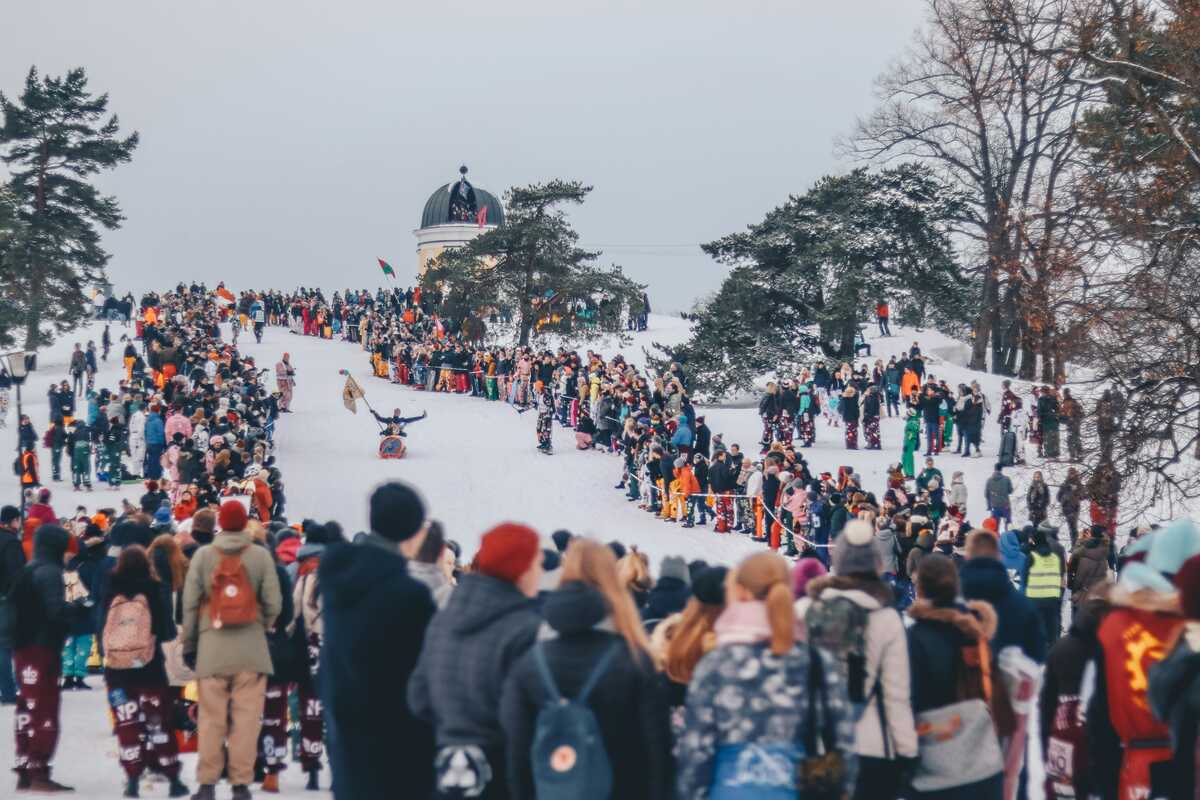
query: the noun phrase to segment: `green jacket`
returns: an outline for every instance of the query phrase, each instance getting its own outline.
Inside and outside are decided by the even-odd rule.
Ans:
[[[267,550],[254,544],[247,532],[223,532],[217,535],[213,543],[197,550],[190,563],[183,593],[183,650],[185,654],[196,653],[196,674],[198,678],[232,675],[241,672],[272,674],[273,668],[268,648],[266,632],[274,623],[282,608],[281,591],[273,560]],[[243,564],[256,593],[260,617],[258,622],[244,626],[213,629],[206,599],[212,585],[212,576],[221,554],[241,551]]]

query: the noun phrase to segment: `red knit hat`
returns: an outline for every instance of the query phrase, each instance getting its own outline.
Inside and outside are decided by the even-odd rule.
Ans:
[[[540,545],[537,533],[529,527],[514,523],[501,523],[483,535],[475,560],[476,569],[480,573],[514,584],[529,568],[536,558],[540,556]]]
[[[221,530],[227,532],[240,532],[245,529],[248,519],[246,508],[242,503],[236,500],[226,500],[220,507],[218,515],[218,523]]]

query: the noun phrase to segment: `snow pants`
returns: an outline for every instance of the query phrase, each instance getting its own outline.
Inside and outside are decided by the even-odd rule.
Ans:
[[[288,709],[288,684],[268,679],[265,690],[262,711],[261,727],[258,736],[258,745],[256,765],[268,774],[278,773],[286,768],[288,738],[287,737]]]
[[[845,443],[846,449],[854,450],[858,449],[859,420],[845,420]]]
[[[732,529],[734,524],[734,516],[733,499],[730,493],[725,492],[717,495],[715,506],[715,512],[716,524],[715,531],[723,533]]]
[[[777,423],[775,435],[776,440],[782,443],[786,448],[790,448],[792,444],[794,431],[794,422],[790,413],[785,411],[781,415]]]
[[[19,773],[36,773],[48,770],[56,750],[59,734],[59,711],[61,699],[60,678],[60,653],[46,647],[34,645],[14,650],[14,667],[18,680],[18,699],[15,714],[15,758],[14,769]]]
[[[277,388],[281,395],[278,405],[280,411],[284,411],[289,410],[293,394],[292,382],[288,380],[277,381]]]
[[[880,423],[879,417],[871,417],[864,420],[863,429],[866,442],[866,449],[881,450]]]
[[[62,653],[61,673],[64,678],[83,678],[87,676],[87,663],[91,654],[93,637],[90,633],[83,635],[67,637]]]
[[[114,722],[114,730],[119,746],[119,761],[127,776],[137,778],[148,768],[169,778],[177,777],[180,770],[177,741],[173,728],[173,698],[169,686],[109,685],[108,698]]]
[[[810,447],[815,443],[815,428],[812,415],[805,413],[799,415],[798,426],[799,436],[801,446]]]
[[[299,683],[298,687],[300,711],[301,751],[302,769],[306,772],[320,771],[321,767],[321,760],[323,753],[324,731],[323,708],[312,681]]]

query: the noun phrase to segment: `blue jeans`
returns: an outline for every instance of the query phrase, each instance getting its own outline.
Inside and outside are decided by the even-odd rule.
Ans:
[[[709,509],[706,503],[706,497],[702,495],[694,495],[688,497],[688,504],[687,521],[690,523],[694,522],[694,513],[698,510],[701,523],[706,523]]]
[[[0,700],[7,701],[15,701],[17,694],[17,689],[14,676],[13,665],[13,655],[12,650],[5,647],[0,647]]]
[[[996,519],[998,528],[1000,533],[1004,532],[1005,529],[999,529],[999,523],[1003,521],[1005,523],[1011,526],[1012,517],[1011,516],[1011,508],[996,508],[994,507],[989,509],[991,516]]]

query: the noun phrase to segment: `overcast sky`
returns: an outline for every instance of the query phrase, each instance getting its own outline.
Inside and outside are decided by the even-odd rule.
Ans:
[[[72,1],[10,4],[5,8],[0,89],[15,94],[31,64],[53,75],[82,64],[94,90],[107,91],[125,129],[142,133],[134,160],[101,180],[118,197],[128,218],[122,230],[106,236],[113,284],[136,291],[199,278],[250,287],[379,285],[376,255],[391,261],[406,284],[415,273],[415,229],[426,198],[466,163],[474,183],[498,194],[509,186],[560,177],[584,180],[596,189],[574,218],[583,239],[648,287],[659,309],[680,309],[719,285],[724,273],[696,245],[742,228],[823,174],[848,169],[832,155],[832,139],[873,107],[872,80],[908,43],[921,18],[921,0],[610,2],[519,0],[492,3],[274,0],[208,3]]]

